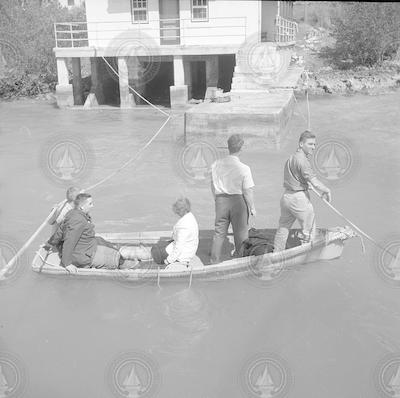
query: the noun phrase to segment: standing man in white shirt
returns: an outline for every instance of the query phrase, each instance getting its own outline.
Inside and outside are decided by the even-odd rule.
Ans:
[[[229,225],[232,224],[235,246],[235,254],[237,254],[241,246],[242,242],[248,238],[248,228],[249,214],[255,216],[256,212],[254,204],[253,193],[254,184],[251,171],[249,167],[241,162],[239,158],[244,141],[241,135],[235,134],[229,137],[228,142],[229,156],[214,162],[211,167],[211,172],[212,176],[211,187],[215,202],[215,209],[216,213],[215,224],[215,231],[211,253],[211,263],[217,263],[221,261],[222,247],[228,231]]]

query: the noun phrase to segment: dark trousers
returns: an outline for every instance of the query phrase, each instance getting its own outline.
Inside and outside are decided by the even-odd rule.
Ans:
[[[235,246],[235,254],[237,254],[241,246],[242,242],[248,238],[248,223],[249,215],[247,206],[243,195],[216,195],[215,204],[215,210],[216,214],[215,223],[215,230],[211,253],[211,262],[216,263],[221,262],[222,247],[228,231],[229,225],[232,224]]]

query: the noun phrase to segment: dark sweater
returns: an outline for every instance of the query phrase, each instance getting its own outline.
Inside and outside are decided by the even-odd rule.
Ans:
[[[80,267],[90,266],[97,247],[95,236],[94,226],[89,215],[78,209],[72,209],[67,213],[61,226],[62,232],[62,239],[63,243],[61,257],[61,266],[67,266],[71,264]]]

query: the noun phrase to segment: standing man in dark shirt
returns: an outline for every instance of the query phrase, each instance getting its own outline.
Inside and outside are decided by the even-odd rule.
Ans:
[[[316,226],[314,210],[310,199],[309,188],[309,184],[321,192],[324,198],[330,203],[331,197],[331,191],[321,182],[316,177],[316,175],[310,163],[309,159],[315,149],[316,143],[315,135],[309,131],[305,130],[301,135],[299,141],[299,146],[295,154],[290,157],[287,161],[284,168],[284,185],[285,190],[280,202],[281,214],[279,221],[279,227],[276,233],[274,243],[274,253],[285,249],[289,231],[295,221],[298,220],[302,231],[302,235],[301,239],[304,244],[310,241],[315,237]]]

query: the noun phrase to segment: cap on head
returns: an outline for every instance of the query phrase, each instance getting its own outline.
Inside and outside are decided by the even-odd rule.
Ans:
[[[316,138],[315,134],[308,130],[306,130],[300,135],[299,139],[299,143],[305,142],[308,139],[312,139]]]
[[[239,134],[234,134],[230,136],[227,142],[229,151],[230,154],[239,152],[241,149],[244,143],[244,141],[241,135]]]

